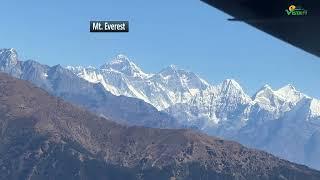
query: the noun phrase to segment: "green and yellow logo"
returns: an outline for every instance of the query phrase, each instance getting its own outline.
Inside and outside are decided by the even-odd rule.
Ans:
[[[308,13],[309,12],[305,9],[301,7],[298,7],[294,5],[290,5],[288,9],[285,10],[288,16],[306,16]]]

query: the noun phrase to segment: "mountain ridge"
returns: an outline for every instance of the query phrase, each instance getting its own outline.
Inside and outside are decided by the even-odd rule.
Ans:
[[[23,80],[16,79],[0,72],[0,119],[2,135],[0,153],[1,160],[0,179],[30,179],[30,180],[51,178],[56,179],[168,179],[218,179],[222,180],[233,179],[241,180],[272,179],[308,179],[312,180],[320,178],[320,172],[301,165],[295,164],[275,157],[270,154],[264,152],[246,148],[238,143],[227,141],[212,137],[189,130],[181,129],[174,130],[164,129],[156,129],[140,127],[130,127],[117,124],[109,119],[99,117],[81,108],[72,105],[59,98],[53,97],[47,92]]]
[[[152,79],[153,76],[158,76],[162,75],[164,80],[165,79],[169,77],[164,76],[163,77],[163,72],[167,72],[167,76],[169,75],[170,76],[175,73],[181,71],[183,75],[184,74],[190,74],[190,73],[198,78],[205,85],[204,90],[210,86],[214,87],[221,86],[221,84],[228,82],[228,81],[233,83],[236,88],[240,89],[243,91],[241,85],[233,79],[227,79],[222,82],[222,83],[215,86],[209,83],[192,72],[177,68],[175,65],[171,65],[161,70],[157,73],[151,73],[149,74],[144,72],[135,64],[131,61],[130,61],[128,57],[124,55],[120,55],[115,57],[111,62],[115,61],[119,61],[118,57],[125,58],[128,63],[129,61],[130,66],[136,67],[144,74],[146,74],[146,78],[147,77]],[[66,68],[72,71],[80,77],[84,78],[85,79],[89,79],[91,78],[84,77],[82,76],[81,71],[83,70],[90,69],[91,66],[88,68],[80,66],[76,66],[76,68],[72,66],[67,66]],[[293,91],[296,90],[294,86],[290,84],[288,84],[274,91],[278,91],[285,90],[285,88],[291,88]],[[140,99],[143,99],[147,102],[151,103],[153,105],[160,110],[163,110],[163,107],[159,106],[158,107],[156,103],[152,103],[152,100],[146,100],[145,99],[140,97]],[[97,71],[94,72],[96,75],[98,70],[99,73],[99,68],[92,68]],[[288,96],[283,99],[289,99],[293,97],[288,97]],[[175,104],[180,103],[182,102],[175,102],[171,105]],[[305,94],[302,94],[303,96],[310,97]],[[266,85],[264,86],[269,86],[271,89],[271,85]],[[121,73],[121,70],[117,72]],[[259,90],[255,93],[255,94],[259,92]],[[195,97],[195,94],[191,95]],[[117,94],[115,95],[119,95],[121,94]],[[108,88],[105,89],[108,90]],[[94,81],[97,82],[99,81]],[[277,93],[280,94],[282,93]]]
[[[91,67],[85,69],[68,67],[64,69],[61,65],[54,68],[34,63],[29,69],[23,62],[19,62],[14,66],[1,66],[0,69],[16,77],[18,73],[25,75],[20,77],[30,81],[60,97],[91,110],[99,115],[109,117],[115,120],[133,125],[168,128],[185,127],[198,129],[208,134],[237,141],[247,146],[267,151],[285,159],[304,164],[320,169],[320,157],[316,156],[314,152],[320,152],[320,145],[309,142],[320,142],[317,135],[320,131],[320,105],[319,100],[310,97],[300,92],[290,85],[274,90],[266,84],[255,95],[249,96],[236,81],[230,79],[224,81],[217,85],[211,85],[194,73],[173,67],[155,74],[145,73],[132,62],[126,57],[120,57],[116,64],[122,63],[129,64],[132,68],[117,65],[117,71],[108,66],[102,69]],[[126,97],[134,97],[142,101],[134,100]],[[159,113],[153,106],[163,110]],[[125,73],[119,72],[123,69]],[[313,154],[312,159],[309,154]]]
[[[115,96],[109,92],[105,91],[103,85],[99,83],[91,83],[75,75],[70,71],[60,65],[51,66],[43,65],[33,60],[20,61],[18,57],[17,52],[10,49],[0,49],[0,62],[8,61],[7,56],[3,56],[3,54],[14,53],[15,61],[18,63],[14,66],[0,66],[1,71],[9,74],[14,77],[26,80],[47,91],[53,95],[62,98],[79,106],[84,107],[102,116],[109,117],[118,122],[131,125],[142,125],[150,127],[171,128],[182,127],[175,122],[177,121],[166,113],[157,111],[154,107],[147,103],[146,103],[139,99],[122,96]]]
[[[320,131],[317,124],[320,119],[320,104],[318,100],[300,92],[291,84],[286,85],[278,89],[274,89],[269,85],[265,85],[252,96],[248,95],[239,84],[233,79],[228,79],[217,85],[210,84],[201,78],[194,82],[205,82],[203,83],[195,83],[195,86],[183,86],[185,82],[191,83],[187,81],[191,77],[180,76],[176,76],[176,72],[180,71],[175,67],[164,68],[166,73],[165,75],[160,74],[163,70],[149,76],[152,85],[148,86],[141,86],[141,81],[150,83],[148,78],[137,81],[128,80],[131,87],[137,87],[135,91],[143,92],[138,95],[127,93],[121,94],[124,95],[140,98],[176,118],[180,124],[185,124],[189,126],[195,127],[208,134],[235,140],[251,147],[262,149],[287,159],[297,162],[306,164],[319,169],[320,163],[309,163],[308,148],[302,145],[309,142],[313,134]],[[301,141],[291,148],[298,150],[300,155],[294,158],[295,151],[284,147],[288,153],[282,153],[281,149],[272,147],[278,145],[276,138],[285,139],[282,143],[292,144],[292,140],[283,137],[285,132],[290,136],[295,136],[294,133],[298,134],[297,141]],[[257,140],[251,141],[248,132],[257,133],[269,131],[265,136],[257,136]],[[262,145],[259,141],[264,142],[266,138],[273,139],[274,145],[270,144]],[[161,89],[159,94],[156,87],[154,91],[150,88],[155,84],[160,84]],[[145,89],[151,89],[152,94],[157,94],[156,96],[152,96],[145,93]],[[278,134],[270,131],[275,130],[282,132]],[[305,127],[305,130],[299,130],[299,126]],[[171,88],[172,84],[178,85],[176,88]],[[300,118],[300,122],[298,124],[296,118]],[[294,126],[291,131],[287,128]],[[109,79],[109,76],[105,76],[104,79]],[[128,77],[122,76],[123,80]],[[127,83],[121,79],[119,81]],[[114,89],[119,89],[116,85]],[[299,112],[305,112],[300,115]],[[129,92],[125,90],[121,92]],[[181,73],[187,75],[188,73]],[[188,71],[180,70],[184,72]]]

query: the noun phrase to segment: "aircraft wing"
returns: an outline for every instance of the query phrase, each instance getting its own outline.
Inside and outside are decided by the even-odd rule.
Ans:
[[[320,0],[297,0],[290,2],[287,0],[271,0],[267,1],[257,0],[201,0],[204,2],[234,17],[231,21],[242,21],[267,33],[306,51],[319,57],[320,57]],[[295,5],[295,12],[288,12],[291,5]]]

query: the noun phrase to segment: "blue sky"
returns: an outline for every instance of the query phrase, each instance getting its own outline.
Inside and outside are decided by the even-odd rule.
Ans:
[[[159,1],[137,0],[132,1],[124,0],[97,0],[85,1],[63,0],[49,1],[31,0],[27,1],[15,0],[2,1],[0,14],[2,21],[0,32],[0,48],[13,48],[17,49],[21,59],[34,59],[42,63],[52,65],[58,64],[67,65],[92,65],[99,66],[118,54],[125,54],[147,72],[157,72],[161,69],[171,64],[175,64],[179,67],[195,72],[205,79],[214,84],[219,83],[227,78],[234,78],[243,86],[246,91],[252,94],[265,84],[270,84],[273,88],[278,88],[287,84],[293,84],[298,89],[312,96],[320,98],[320,59],[303,51],[274,38],[243,23],[237,22],[230,22],[226,20],[229,16],[197,0],[165,0]],[[89,20],[130,20],[130,33],[89,33]]]

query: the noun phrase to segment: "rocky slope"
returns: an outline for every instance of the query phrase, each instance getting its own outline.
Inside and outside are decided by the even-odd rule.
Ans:
[[[260,179],[320,179],[320,172],[275,157],[267,153],[246,148],[237,143],[211,137],[188,130],[176,130],[154,129],[139,127],[128,127],[117,124],[107,119],[92,114],[80,108],[71,105],[24,81],[13,78],[1,72],[0,77],[0,123],[1,127],[0,150],[0,179],[69,179],[193,179]]]

